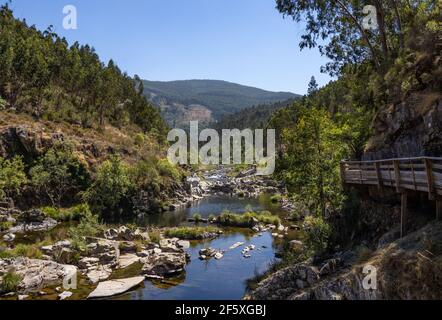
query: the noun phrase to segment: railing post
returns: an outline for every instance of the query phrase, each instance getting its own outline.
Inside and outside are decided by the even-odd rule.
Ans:
[[[393,163],[395,175],[396,192],[400,193],[402,192],[401,183],[400,171],[399,162],[398,160],[394,160]]]
[[[342,161],[340,163],[340,172],[342,187],[344,191],[347,189],[346,177],[345,168],[345,163],[346,162]]]
[[[376,162],[374,163],[377,176],[378,185],[378,189],[381,191],[383,188],[383,184],[382,173],[380,167],[380,163],[378,162]]]
[[[429,200],[435,200],[434,185],[433,168],[431,159],[425,158],[425,166],[427,179],[427,183],[429,196]]]

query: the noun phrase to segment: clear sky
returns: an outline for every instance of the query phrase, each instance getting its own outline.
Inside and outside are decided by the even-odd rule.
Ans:
[[[289,18],[285,18],[276,10],[274,0],[42,0],[35,1],[25,0],[13,0],[11,7],[17,17],[26,19],[29,24],[35,24],[40,30],[52,25],[58,34],[67,38],[70,43],[76,41],[93,46],[104,62],[111,58],[125,71],[132,75],[137,74],[143,79],[166,81],[192,79],[211,79],[224,80],[274,91],[289,91],[302,94],[306,92],[309,80],[313,74],[321,86],[330,80],[328,76],[320,73],[320,68],[327,60],[315,49],[300,52],[298,44],[304,25],[298,25]],[[78,30],[63,30],[63,7],[69,4],[76,6],[78,13]]]

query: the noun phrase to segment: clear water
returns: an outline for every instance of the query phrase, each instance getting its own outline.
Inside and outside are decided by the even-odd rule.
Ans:
[[[284,240],[274,239],[270,233],[265,233],[260,237],[256,237],[252,231],[247,229],[224,229],[225,233],[217,239],[201,242],[202,241],[192,242],[189,252],[191,259],[184,273],[175,278],[158,281],[146,280],[143,286],[133,291],[114,298],[128,300],[218,300],[223,299],[234,300],[243,298],[247,289],[247,281],[259,273],[265,272],[271,263],[276,261],[275,255]],[[242,198],[226,196],[213,196],[197,202],[190,208],[183,208],[179,211],[148,216],[130,221],[120,221],[120,223],[135,223],[141,226],[155,225],[161,227],[167,227],[192,224],[186,221],[196,213],[206,218],[213,214],[217,216],[226,210],[237,213],[242,213],[249,209],[256,211],[266,210],[281,217],[285,217],[286,213],[278,204],[271,203],[269,195],[262,195],[257,198]],[[19,242],[30,243],[42,240],[49,236],[54,239],[66,239],[69,225],[62,225],[49,232],[28,234],[23,236]],[[215,249],[227,250],[221,261],[213,259],[206,261],[199,260],[199,250],[209,246]],[[80,279],[78,290],[74,290],[73,299],[85,299],[95,287],[89,285],[85,279]],[[139,276],[141,266],[134,266],[124,270],[119,270],[112,275],[113,279]],[[244,258],[241,252],[244,247],[251,244],[256,245],[256,250],[250,252],[251,258]],[[244,246],[232,250],[228,249],[236,242],[245,242]],[[57,299],[57,294],[51,294],[40,299]],[[300,236],[295,233],[290,233],[288,239],[295,239]]]
[[[241,299],[245,295],[247,287],[247,280],[253,278],[256,274],[265,272],[271,263],[275,262],[275,253],[282,240],[272,239],[271,233],[265,233],[260,237],[256,237],[251,231],[242,229],[226,230],[225,234],[212,241],[193,243],[188,252],[191,256],[191,262],[187,265],[185,274],[175,279],[169,279],[167,283],[146,281],[142,288],[117,298],[118,299],[145,300],[172,300],[176,299],[195,300]],[[257,211],[267,210],[277,215],[283,216],[285,212],[277,205],[271,203],[269,195],[263,195],[257,198],[246,198],[242,199],[228,196],[214,196],[200,201],[191,208],[187,208],[176,212],[160,214],[139,219],[137,223],[144,225],[173,226],[187,224],[187,219],[197,213],[206,218],[211,214],[218,215],[225,210],[238,213],[244,212],[247,207]],[[215,249],[227,250],[224,256],[221,260],[212,259],[208,261],[199,261],[199,250],[209,246]],[[256,250],[250,252],[251,258],[244,258],[241,252],[244,247],[251,244],[256,245]],[[232,250],[228,250],[235,242],[245,242],[244,246]],[[293,233],[290,237],[297,237]]]
[[[254,211],[269,211],[273,214],[281,216],[281,217],[287,213],[281,209],[280,205],[271,203],[270,199],[272,195],[263,194],[256,198],[239,198],[235,196],[221,195],[215,195],[201,200],[194,203],[191,208],[182,208],[174,212],[169,212],[157,214],[147,215],[141,218],[138,218],[131,222],[141,226],[154,225],[160,227],[171,227],[186,224],[188,218],[190,218],[195,214],[200,214],[203,218],[207,218],[211,215],[219,216],[224,211],[228,211],[236,213],[244,213],[248,209]]]

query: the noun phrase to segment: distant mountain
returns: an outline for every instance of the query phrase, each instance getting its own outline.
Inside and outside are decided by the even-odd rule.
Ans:
[[[185,80],[181,81],[164,82],[150,81],[143,81],[145,96],[154,104],[160,107],[162,115],[169,125],[173,127],[187,127],[190,120],[199,120],[203,125],[221,120],[224,116],[229,115],[250,107],[258,105],[269,104],[299,97],[298,95],[287,92],[272,92],[219,80]]]

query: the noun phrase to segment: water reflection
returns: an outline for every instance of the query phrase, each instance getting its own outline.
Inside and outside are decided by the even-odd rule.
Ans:
[[[276,262],[275,254],[282,240],[274,240],[271,234],[267,232],[259,237],[249,229],[225,229],[225,234],[214,240],[202,242],[193,242],[188,252],[191,257],[191,261],[186,268],[186,272],[175,278],[168,279],[164,281],[146,281],[144,287],[117,299],[148,300],[172,300],[176,299],[193,300],[200,300],[241,299],[246,292],[246,282],[256,274],[266,271],[271,263]],[[224,195],[222,196],[215,196],[201,200],[191,208],[184,208],[176,212],[166,213],[144,217],[135,221],[141,226],[156,225],[161,227],[182,225],[187,223],[187,218],[198,212],[204,219],[211,215],[218,215],[226,210],[237,213],[245,212],[246,208],[256,211],[269,211],[277,215],[282,216],[286,213],[277,205],[271,203],[269,195],[263,195],[257,198],[246,198],[242,199]],[[221,261],[213,259],[205,261],[199,260],[199,250],[209,246],[215,249],[227,250]],[[252,244],[256,246],[256,250],[250,252],[251,258],[244,258],[241,252],[244,247]],[[232,250],[228,248],[237,242],[244,242],[244,246]]]

